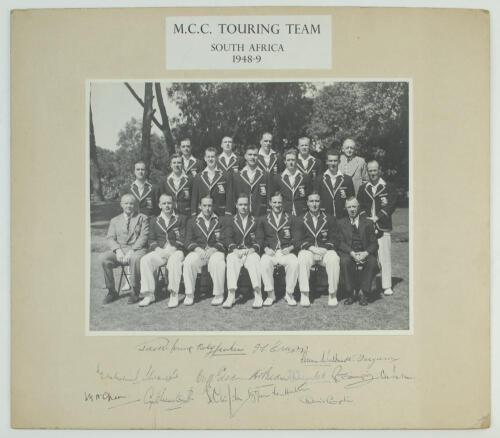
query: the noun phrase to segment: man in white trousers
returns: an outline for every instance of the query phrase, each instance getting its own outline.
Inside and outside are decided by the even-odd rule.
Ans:
[[[273,273],[275,265],[282,265],[285,269],[285,276],[286,290],[285,299],[288,305],[293,306],[297,304],[293,296],[298,276],[298,265],[297,256],[293,253],[294,247],[292,236],[293,221],[295,217],[283,211],[283,198],[280,192],[276,192],[271,196],[270,203],[271,211],[260,219],[258,226],[257,241],[261,241],[264,248],[264,253],[261,258],[261,269],[265,292],[267,292],[267,297],[263,304],[265,306],[271,306],[276,300],[274,286],[274,280]]]
[[[310,307],[310,298],[309,300],[310,288],[309,284],[310,276],[310,271],[314,264],[319,264],[325,267],[328,280],[328,289],[329,295],[328,306],[337,306],[338,302],[336,297],[339,279],[340,269],[340,260],[337,253],[339,242],[339,234],[336,219],[332,216],[328,215],[320,210],[320,196],[318,192],[313,192],[307,196],[307,203],[308,211],[296,220],[296,227],[294,231],[297,241],[297,245],[300,249],[298,256],[299,272],[298,277],[301,294],[300,305],[306,307]]]
[[[214,297],[211,302],[212,305],[219,305],[223,303],[224,286],[225,276],[225,261],[224,256],[225,250],[221,228],[221,221],[217,215],[213,212],[213,200],[210,196],[205,196],[200,199],[200,213],[196,216],[189,219],[186,229],[186,247],[189,252],[185,259],[183,267],[183,274],[186,296],[184,300],[184,305],[192,305],[194,302],[194,291],[197,274],[201,273],[202,266],[208,265],[208,270],[213,282],[213,293]]]
[[[141,293],[144,297],[139,304],[140,307],[146,306],[155,301],[156,279],[158,269],[162,266],[167,265],[168,281],[169,299],[168,308],[177,307],[178,303],[178,295],[182,272],[182,265],[184,258],[184,238],[186,221],[186,217],[182,215],[178,215],[174,213],[174,200],[172,196],[167,194],[161,194],[159,201],[159,205],[161,212],[159,216],[151,220],[149,238],[149,253],[142,257],[140,264],[141,280]]]
[[[257,220],[249,214],[249,195],[242,193],[237,196],[236,205],[237,212],[234,216],[226,218],[226,223],[224,229],[224,233],[228,250],[227,261],[227,279],[228,295],[223,305],[224,308],[231,308],[234,303],[237,284],[241,269],[243,266],[247,269],[254,292],[254,297],[253,308],[261,308],[263,304],[261,289],[260,254],[260,245],[257,241],[256,236]]]
[[[357,196],[361,209],[374,224],[379,247],[378,252],[378,256],[381,267],[382,287],[384,291],[384,295],[389,296],[393,294],[392,285],[391,241],[392,219],[392,215],[395,209],[397,200],[397,196],[393,186],[382,179],[380,166],[378,162],[374,160],[367,163],[367,168],[369,181],[361,186]]]

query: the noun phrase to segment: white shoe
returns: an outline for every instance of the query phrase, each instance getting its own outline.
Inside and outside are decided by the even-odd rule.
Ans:
[[[194,301],[194,294],[188,294],[190,295],[186,295],[184,301],[183,300],[184,305],[188,305],[189,306],[193,305]]]
[[[391,288],[386,289],[384,290],[384,294],[385,296],[389,296],[393,295],[394,292],[393,291]]]
[[[173,308],[177,307],[179,303],[178,294],[173,292],[171,292],[169,300],[168,305],[169,308]]]
[[[306,307],[310,307],[309,293],[301,293],[300,304],[301,306]]]
[[[268,293],[268,296],[263,303],[263,305],[267,307],[273,305],[276,299],[275,300],[275,296],[274,292],[272,293]]]
[[[215,295],[211,302],[211,305],[216,306],[220,305],[222,304],[224,300],[223,299],[223,295],[217,295],[216,297]]]
[[[149,295],[149,294],[145,296],[139,304],[140,307],[144,307],[149,305],[155,301],[154,295]]]
[[[296,306],[297,304],[297,303],[293,297],[292,294],[286,293],[285,295],[285,299],[288,305],[291,306]]]
[[[328,300],[328,306],[334,307],[338,305],[338,301],[335,294],[330,294]]]
[[[257,308],[261,308],[263,305],[262,295],[259,292],[257,295],[257,292],[254,296],[254,301],[252,305],[252,307],[256,309]]]
[[[224,308],[231,308],[233,305],[235,300],[235,296],[234,293],[228,293],[228,295],[222,306]],[[213,302],[212,303],[213,305]]]

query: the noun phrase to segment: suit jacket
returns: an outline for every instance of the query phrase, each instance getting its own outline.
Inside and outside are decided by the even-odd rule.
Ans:
[[[329,250],[338,250],[340,242],[340,236],[337,221],[333,216],[320,212],[318,219],[317,225],[315,228],[311,213],[307,212],[295,220],[295,229],[293,233],[296,240],[296,247],[300,249],[308,249],[312,246],[316,246],[325,248]]]
[[[309,175],[309,176],[314,187],[318,178],[320,178],[324,171],[323,165],[321,161],[317,158],[310,154],[307,161],[305,162],[305,166],[299,156],[297,159],[297,166],[301,172],[305,175]]]
[[[123,213],[111,219],[106,237],[108,245],[111,251],[115,252],[122,247],[125,250],[131,249],[134,250],[138,250],[147,248],[149,232],[149,218],[145,215],[141,213],[134,213],[131,217],[127,232],[127,222]]]
[[[364,250],[371,254],[376,256],[378,249],[378,240],[375,234],[373,223],[363,216],[359,216],[359,224],[358,228],[363,244]],[[341,253],[349,255],[352,250],[351,243],[352,245],[352,225],[349,217],[344,217],[339,220],[338,223],[340,231],[340,244],[339,248]]]
[[[345,209],[345,201],[350,197],[354,196],[354,187],[351,177],[344,175],[338,176],[333,182],[328,172],[326,172],[317,180],[316,189],[320,193],[321,207],[326,213],[334,216],[338,219],[347,215],[347,211]]]
[[[244,160],[240,157],[233,153],[227,162],[225,154],[220,154],[217,158],[217,164],[218,168],[224,172],[237,173],[242,168],[244,164]]]
[[[352,178],[355,191],[356,195],[357,194],[362,183],[368,181],[367,165],[365,161],[362,157],[355,156],[350,160],[348,161],[346,156],[342,154],[339,160],[339,169],[343,174],[348,175]]]
[[[284,173],[274,176],[274,183],[273,188],[281,193],[283,197],[283,210],[288,213],[292,214],[295,216],[299,216],[307,211],[307,195],[312,191],[311,181],[309,175],[304,175],[299,170],[296,174],[294,185],[291,185],[288,174]]]
[[[159,195],[159,188],[147,181],[146,181],[142,196],[139,192],[138,186],[133,182],[129,185],[124,185],[120,191],[120,196],[123,196],[125,194],[131,194],[135,197],[137,204],[138,212],[146,215],[147,216],[153,216],[159,214],[160,211],[158,203]]]
[[[191,215],[193,216],[197,214],[200,201],[204,196],[210,195],[214,199],[213,209],[214,213],[219,216],[222,216],[229,211],[232,187],[232,178],[218,169],[215,172],[215,176],[210,183],[206,169],[196,176],[193,181],[193,191],[191,201]]]
[[[193,178],[198,174],[202,172],[202,171],[206,166],[206,165],[203,161],[198,159],[193,156],[192,155],[187,165],[184,164],[184,157],[183,160],[183,169],[185,173]]]
[[[257,161],[258,164],[261,169],[271,174],[279,174],[283,171],[285,167],[283,159],[281,155],[273,151],[272,150],[271,155],[270,161],[268,166],[266,163],[264,158],[262,154],[258,154]]]
[[[207,228],[201,214],[200,214],[195,217],[192,217],[188,220],[186,228],[186,248],[188,251],[192,251],[199,247],[203,248],[213,247],[220,251],[225,252],[224,239],[222,232],[222,225],[221,221],[216,214],[212,214],[209,227]]]
[[[191,196],[193,180],[190,176],[182,175],[179,186],[176,190],[171,173],[163,182],[161,187],[160,194],[168,194],[172,196],[174,201],[174,205],[175,211],[179,214],[184,215],[189,217],[191,214]]]
[[[232,181],[232,189],[228,198],[228,209],[233,214],[236,212],[235,205],[238,195],[242,193],[249,195],[249,204],[250,212],[255,218],[263,215],[267,213],[269,199],[273,192],[272,181],[270,174],[257,167],[255,177],[251,183],[249,179],[245,167],[238,173],[233,174]]]
[[[163,248],[167,241],[173,246],[180,250],[185,249],[185,238],[186,216],[173,214],[170,218],[168,225],[161,215],[151,220],[149,239],[149,246],[150,250],[154,250],[157,246]]]
[[[225,244],[229,252],[233,251],[236,247],[237,249],[254,248],[259,255],[262,248],[261,244],[257,240],[257,221],[253,216],[249,215],[247,219],[246,227],[244,228],[239,214],[225,218],[224,232],[225,240]]]
[[[280,222],[277,224],[274,219],[274,215],[270,212],[266,215],[259,218],[256,235],[257,241],[261,243],[262,249],[268,247],[275,251],[284,248],[291,246],[295,246],[296,243],[293,238],[292,234],[292,230],[294,227],[294,217],[284,211],[281,214]]]
[[[367,218],[372,217],[374,214],[379,218],[375,225],[378,230],[387,232],[392,230],[392,220],[391,216],[395,209],[397,200],[397,195],[393,185],[382,180],[381,180],[375,193],[373,195],[371,183],[365,183],[360,187],[357,198],[360,204],[361,211],[365,214]]]

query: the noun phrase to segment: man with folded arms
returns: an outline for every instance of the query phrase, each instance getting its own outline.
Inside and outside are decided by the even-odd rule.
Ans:
[[[235,174],[233,173],[238,173],[243,164],[243,160],[233,152],[233,141],[232,137],[224,136],[221,142],[221,146],[222,152],[217,158],[217,164],[220,170],[226,173]]]
[[[257,241],[262,243],[264,250],[260,264],[265,293],[267,291],[267,297],[263,304],[270,307],[276,300],[274,288],[274,279],[273,274],[275,265],[282,265],[285,269],[285,277],[286,291],[285,298],[288,305],[293,306],[297,304],[293,297],[293,293],[297,282],[298,274],[298,263],[296,255],[292,252],[294,249],[294,244],[292,240],[293,216],[283,211],[283,199],[281,193],[277,192],[272,195],[270,202],[271,211],[267,215],[260,218],[258,226]]]
[[[172,172],[167,176],[161,188],[161,192],[172,196],[174,211],[189,218],[191,214],[191,200],[192,178],[183,172],[182,157],[178,154],[172,154],[170,161],[171,161],[170,165]]]
[[[111,219],[106,238],[110,250],[100,255],[100,261],[104,272],[105,282],[108,293],[104,300],[104,304],[110,303],[118,298],[118,294],[115,288],[115,283],[113,269],[120,265],[130,265],[130,281],[133,289],[128,301],[129,305],[139,301],[140,283],[140,260],[146,253],[149,231],[149,220],[147,216],[136,211],[136,198],[131,194],[124,194],[121,199],[121,206],[123,213]]]
[[[384,295],[388,296],[393,294],[392,285],[391,242],[392,218],[391,218],[396,206],[397,196],[392,184],[385,182],[381,177],[381,170],[378,162],[374,160],[367,163],[369,181],[361,186],[357,197],[362,211],[366,214],[366,217],[374,223],[379,245],[378,254],[381,267],[382,287],[384,291]]]
[[[359,216],[359,203],[356,198],[352,197],[346,201],[346,208],[349,216],[339,220],[340,238],[340,265],[348,297],[344,302],[345,305],[351,305],[359,298],[359,304],[363,306],[368,304],[367,296],[371,289],[371,285],[378,269],[376,256],[378,249],[378,245],[372,221],[368,220],[364,215]],[[355,289],[359,289],[359,297],[357,295]]]
[[[213,199],[207,195],[200,199],[200,213],[196,216],[189,219],[186,229],[186,247],[189,252],[185,259],[183,267],[183,274],[186,296],[184,302],[185,305],[192,305],[194,301],[194,291],[197,274],[201,273],[202,266],[208,265],[208,270],[213,282],[213,294],[212,305],[219,305],[223,303],[225,272],[225,266],[223,237],[221,231],[221,222],[217,215],[213,212]]]
[[[243,193],[238,196],[236,204],[237,213],[232,217],[226,219],[226,225],[224,231],[228,253],[226,262],[227,266],[227,278],[228,296],[223,305],[224,308],[230,308],[234,303],[237,284],[242,266],[247,269],[254,292],[254,299],[253,308],[261,308],[263,304],[261,291],[260,252],[261,247],[256,238],[257,221],[253,216],[249,214],[249,199],[247,194]]]
[[[140,264],[141,280],[141,292],[144,297],[138,306],[146,306],[155,301],[154,293],[156,288],[155,274],[161,266],[167,265],[168,279],[169,299],[168,308],[177,307],[179,287],[182,276],[182,265],[184,258],[184,237],[186,221],[186,216],[175,214],[173,206],[173,199],[171,195],[163,194],[160,197],[159,206],[161,210],[160,215],[151,222],[149,239],[151,252],[142,257]]]
[[[338,226],[335,218],[320,211],[320,195],[316,192],[312,192],[307,199],[308,212],[303,215],[296,220],[296,227],[294,231],[300,250],[298,254],[298,258],[299,272],[298,276],[301,295],[300,305],[307,307],[310,306],[309,294],[310,290],[309,282],[311,269],[314,264],[319,264],[325,267],[327,272],[329,297],[328,306],[336,306],[338,303],[336,296],[340,272],[339,257],[337,254],[339,242]]]

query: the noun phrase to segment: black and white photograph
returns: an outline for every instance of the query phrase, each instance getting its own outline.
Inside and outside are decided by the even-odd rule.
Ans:
[[[88,334],[114,334],[195,332],[381,334],[412,333],[411,230],[411,80],[390,78],[357,80],[167,82],[163,81],[87,80],[87,162]]]

